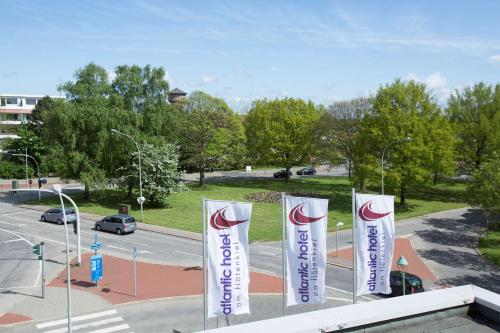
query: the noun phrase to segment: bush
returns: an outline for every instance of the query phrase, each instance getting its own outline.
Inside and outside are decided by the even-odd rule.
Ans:
[[[10,161],[0,161],[0,178],[5,179],[24,179],[26,176],[26,169],[25,165],[18,164]],[[28,174],[30,178],[35,177],[35,173],[33,169],[28,165]]]

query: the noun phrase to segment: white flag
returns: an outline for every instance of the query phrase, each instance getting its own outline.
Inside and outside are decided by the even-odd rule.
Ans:
[[[328,200],[296,197],[287,197],[285,199],[287,210],[287,261],[287,305],[323,303],[326,299],[325,280],[326,252],[326,241],[328,204]]]
[[[249,277],[248,250],[248,232],[252,208],[252,204],[231,202],[211,201],[207,200],[208,220],[208,317],[215,317],[219,315],[243,314],[250,313],[248,293]]]
[[[357,275],[357,295],[373,293],[382,293],[387,294],[391,293],[390,282],[389,283],[391,266],[393,255],[393,247],[395,231],[394,222],[394,196],[356,194],[356,210],[357,214],[356,223],[356,241]]]

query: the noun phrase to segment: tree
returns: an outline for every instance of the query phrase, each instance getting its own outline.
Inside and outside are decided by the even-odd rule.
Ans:
[[[499,149],[500,133],[500,83],[493,87],[481,82],[471,87],[464,88],[461,92],[457,90],[449,99],[447,111],[449,117],[453,124],[459,140],[458,146],[459,158],[464,163],[466,171],[470,172],[480,169],[481,165],[494,151]]]
[[[405,82],[397,80],[393,83],[380,88],[373,100],[373,110],[365,115],[361,123],[357,140],[357,156],[354,165],[356,173],[360,172],[364,176],[375,177],[374,170],[380,170],[380,157],[384,154],[385,167],[390,166],[384,171],[386,183],[399,192],[401,206],[405,206],[409,185],[430,180],[430,174],[437,169],[431,170],[432,163],[439,164],[433,160],[432,152],[435,144],[434,140],[442,135],[435,131],[436,127],[428,125],[436,122],[439,117],[440,109],[434,100],[427,92],[424,84],[420,84],[413,81]]]
[[[65,92],[68,101],[79,103],[95,103],[109,97],[111,90],[111,86],[108,81],[107,71],[103,68],[93,63],[89,63],[88,65],[76,71],[74,75],[75,81],[68,81],[60,86],[58,90]]]
[[[489,160],[485,161],[480,165],[480,169],[474,172],[473,182],[469,186],[469,190],[470,196],[468,196],[472,204],[478,204],[491,216],[500,216],[500,156],[494,152]]]
[[[178,172],[178,164],[179,158],[178,147],[172,144],[168,143],[158,146],[147,143],[142,143],[138,145],[141,153],[141,163],[143,187],[143,194],[146,199],[145,204],[154,207],[160,207],[165,205],[167,197],[173,193],[188,190],[182,181]],[[136,178],[139,172],[138,159],[139,152],[133,151],[133,162],[131,167],[126,170],[125,177]]]
[[[456,137],[448,120],[440,113],[435,113],[431,118],[427,125],[426,131],[427,129],[426,141],[430,143],[429,148],[430,155],[428,161],[428,169],[432,172],[433,185],[437,184],[439,176],[451,176],[454,174],[456,165],[454,158],[455,157]]]
[[[245,121],[248,151],[254,160],[265,160],[286,168],[287,180],[291,168],[302,163],[309,162],[315,151],[315,143],[313,131],[323,109],[310,102],[306,102],[300,99],[286,98],[271,100],[259,100],[255,101]]]
[[[194,167],[200,172],[200,177],[199,182],[200,186],[204,183],[205,173],[205,169],[209,167],[215,167],[219,165],[228,165],[232,163],[237,163],[239,158],[242,158],[244,150],[245,142],[239,118],[233,112],[222,99],[215,98],[201,91],[196,91],[189,95],[186,101],[183,117],[181,144],[181,150],[185,165]]]
[[[364,115],[371,110],[372,104],[370,98],[357,98],[351,100],[334,103],[327,108],[327,112],[323,113],[317,124],[316,132],[318,139],[318,145],[325,157],[330,160],[337,159],[339,155],[346,159],[349,178],[351,177],[353,164],[356,139],[360,122]]]

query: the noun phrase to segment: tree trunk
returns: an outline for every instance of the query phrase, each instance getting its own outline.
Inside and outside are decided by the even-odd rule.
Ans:
[[[406,205],[406,193],[407,191],[406,186],[403,182],[400,187],[400,206],[405,207]]]
[[[90,200],[90,191],[88,183],[85,183],[84,186],[84,200]]]
[[[290,167],[286,167],[285,172],[286,170],[286,181],[288,182],[290,178],[290,169],[291,169]]]
[[[199,182],[199,186],[202,186],[204,184],[205,172],[204,167],[201,167],[200,170]]]
[[[132,197],[133,185],[132,181],[129,180],[128,185],[128,187],[127,198],[131,198]]]
[[[349,158],[348,163],[348,178],[351,178],[352,176],[352,162]]]
[[[438,180],[438,172],[434,172],[433,177],[433,184],[436,185]]]
[[[362,178],[361,180],[360,178],[359,184],[360,192],[366,192],[366,183],[364,178]]]

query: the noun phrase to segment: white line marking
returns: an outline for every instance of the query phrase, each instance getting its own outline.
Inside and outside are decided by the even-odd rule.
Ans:
[[[266,270],[250,266],[251,269],[258,271],[281,278],[281,275],[278,274],[271,271]]]
[[[185,252],[176,250],[175,252],[183,254],[195,256],[199,257],[203,257],[201,255],[190,253]]]
[[[104,311],[75,317],[72,318],[72,322],[76,322],[91,319],[97,318],[105,316],[112,315],[117,313],[117,310],[113,309],[113,310]],[[39,329],[55,326],[57,326],[63,324],[67,324],[67,319],[68,318],[64,319],[38,324],[35,326]]]
[[[5,213],[1,215],[5,216],[9,216],[14,215],[27,213],[32,211],[26,210],[25,211],[21,211],[9,213]]]
[[[256,244],[256,246],[261,247],[263,247],[279,251],[282,249],[279,247],[270,246],[261,244]]]
[[[78,330],[82,328],[93,327],[95,327],[112,323],[116,323],[124,320],[123,319],[122,317],[114,317],[112,318],[106,319],[98,321],[96,321],[84,324],[77,325],[73,325],[72,327],[72,331]],[[53,330],[43,332],[45,333],[64,333],[68,331],[68,327],[64,327],[62,328],[55,329]]]
[[[137,252],[140,254],[145,253],[154,254],[152,252],[145,250],[141,250]]]
[[[42,262],[43,261],[39,260],[39,270],[34,284],[33,287],[36,287],[41,277],[41,268]],[[25,241],[32,246],[33,246],[33,243],[32,243],[23,237],[14,232],[4,229],[0,229],[1,230],[2,230],[16,236]]]
[[[1,242],[4,243],[9,243],[18,241],[22,241],[24,239],[18,238],[16,239],[14,239]]]
[[[22,226],[26,227],[28,225],[24,224],[20,223],[21,224],[16,223],[12,223],[1,221],[0,222],[0,223],[9,225],[18,226]]]
[[[325,286],[326,288],[341,292],[346,293],[352,295],[353,295],[353,293],[345,290],[329,286]],[[358,296],[358,298],[363,298],[368,300],[373,301],[374,299],[364,296]]]
[[[130,328],[129,325],[125,324],[121,325],[102,329],[89,332],[90,333],[109,333],[118,331],[123,330]]]
[[[127,249],[111,245],[105,247],[116,249],[117,249],[128,252],[132,252],[132,249]],[[153,254],[152,252],[145,250],[141,250],[143,251],[137,251],[140,253],[146,253]]]
[[[272,256],[276,256],[277,254],[266,252],[258,252],[258,254],[260,254]]]
[[[341,298],[331,297],[327,297],[327,299],[332,300],[343,301],[348,302],[352,302],[352,299]]]

